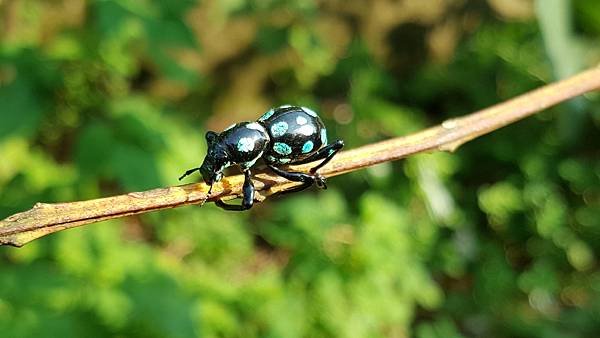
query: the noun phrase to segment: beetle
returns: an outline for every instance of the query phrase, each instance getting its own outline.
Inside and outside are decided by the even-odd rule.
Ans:
[[[268,110],[256,121],[235,123],[220,133],[208,131],[205,136],[208,148],[207,153],[200,167],[193,168],[186,171],[179,179],[180,180],[196,171],[200,172],[206,184],[210,185],[208,195],[212,189],[212,185],[222,179],[224,169],[237,165],[245,177],[242,190],[243,194],[241,205],[228,204],[220,200],[216,200],[216,205],[226,210],[243,211],[251,208],[254,202],[255,190],[252,180],[251,169],[261,157],[265,163],[275,174],[295,182],[303,182],[300,186],[294,188],[286,192],[297,192],[305,189],[315,184],[322,189],[326,189],[326,179],[316,172],[331,160],[344,145],[342,139],[328,144],[326,129],[322,121],[314,111],[305,107],[285,105]],[[287,164],[303,164],[318,160],[323,160],[307,173],[289,171],[284,168]]]

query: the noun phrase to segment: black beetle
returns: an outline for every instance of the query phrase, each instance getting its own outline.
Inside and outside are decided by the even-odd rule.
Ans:
[[[268,167],[275,173],[291,181],[302,182],[302,184],[286,192],[295,192],[303,190],[316,183],[319,188],[326,189],[326,183],[325,178],[315,172],[329,162],[344,145],[342,139],[328,144],[326,128],[316,113],[308,108],[288,105],[275,108],[271,109],[264,114],[256,122],[243,122],[232,125],[219,134],[212,131],[206,132],[206,139],[208,146],[208,151],[201,166],[186,171],[179,179],[180,180],[196,171],[200,171],[205,182],[211,186],[222,178],[224,169],[233,165],[237,165],[245,175],[242,204],[238,205],[227,204],[220,200],[215,203],[219,206],[227,210],[247,210],[253,206],[255,192],[250,169],[259,158],[263,158]],[[306,173],[285,171],[279,167],[289,164],[301,164],[315,161],[324,160]]]

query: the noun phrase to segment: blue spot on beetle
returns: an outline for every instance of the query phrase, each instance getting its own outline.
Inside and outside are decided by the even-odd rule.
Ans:
[[[303,153],[308,153],[312,150],[314,145],[313,142],[309,140],[303,145],[302,150]]]
[[[275,123],[271,128],[271,133],[272,131],[273,136],[278,137],[284,135],[288,129],[288,125],[287,123],[282,121],[282,122]]]
[[[238,151],[243,152],[248,152],[253,150],[254,148],[254,141],[250,138],[244,137],[240,139],[239,138],[237,145],[237,147]]]
[[[273,146],[273,150],[279,154],[282,155],[288,155],[290,154],[292,150],[290,146],[284,143],[279,142],[275,142]]]
[[[259,121],[264,121],[271,117],[275,112],[275,110],[274,109],[270,109],[270,110],[263,114],[258,120]]]

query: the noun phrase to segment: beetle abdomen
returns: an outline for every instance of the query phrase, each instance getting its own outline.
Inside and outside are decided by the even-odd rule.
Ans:
[[[327,144],[326,130],[322,121],[312,110],[303,107],[284,106],[270,110],[260,120],[266,128],[270,138],[270,142],[265,152],[265,158],[268,163],[284,164],[297,162],[313,154],[323,146]]]

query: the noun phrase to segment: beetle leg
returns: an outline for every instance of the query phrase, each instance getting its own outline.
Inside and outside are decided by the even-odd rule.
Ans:
[[[243,196],[242,205],[244,208],[244,210],[249,209],[251,208],[254,202],[255,193],[255,189],[251,178],[251,174],[250,170],[245,170],[244,172],[245,178],[243,188]]]
[[[289,190],[281,192],[284,193],[290,193],[302,191],[311,186],[316,182],[318,187],[326,189],[325,180],[322,176],[318,175],[312,175],[299,172],[289,172],[281,169],[272,165],[267,165],[274,173],[291,181],[298,182],[302,182],[302,184]]]
[[[292,164],[300,164],[307,163],[322,159],[325,159],[316,166],[310,169],[310,174],[308,174],[297,172],[288,172],[276,167],[272,165],[268,165],[270,169],[280,176],[281,176],[291,181],[302,182],[304,183],[299,186],[284,192],[285,193],[289,193],[301,191],[309,187],[314,183],[316,184],[318,188],[327,189],[326,179],[322,176],[315,172],[328,163],[344,145],[343,140],[337,140],[305,159]]]
[[[251,178],[251,174],[250,170],[244,170],[244,175],[245,177],[242,192],[243,190],[242,205],[227,204],[221,200],[216,200],[215,203],[218,206],[226,210],[235,211],[242,211],[250,209],[253,206],[255,194],[255,189]]]
[[[315,153],[305,159],[301,160],[292,164],[302,164],[324,159],[323,161],[316,166],[310,170],[310,173],[314,174],[316,171],[328,163],[337,153],[344,146],[344,142],[342,140],[338,140],[322,148]]]

